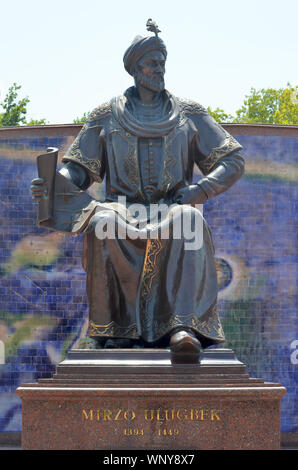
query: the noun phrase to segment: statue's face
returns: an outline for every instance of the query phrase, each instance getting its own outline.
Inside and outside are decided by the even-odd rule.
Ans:
[[[138,62],[136,66],[136,71],[134,75],[137,84],[141,84],[142,86],[151,90],[161,92],[164,88],[165,58],[161,51],[156,50],[148,53],[143,56]]]

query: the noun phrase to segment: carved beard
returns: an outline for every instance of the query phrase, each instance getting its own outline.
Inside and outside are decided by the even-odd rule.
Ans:
[[[142,73],[139,69],[138,71],[135,72],[134,76],[135,82],[143,86],[144,87],[149,89],[153,91],[160,92],[164,90],[165,84],[164,80],[163,78],[159,80],[155,80]]]

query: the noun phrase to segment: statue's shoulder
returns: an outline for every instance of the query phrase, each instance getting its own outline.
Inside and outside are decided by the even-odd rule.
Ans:
[[[100,120],[106,118],[111,112],[111,104],[110,102],[106,102],[93,109],[93,110],[88,117],[88,121],[90,122]]]
[[[205,108],[200,104],[192,100],[187,99],[178,97],[176,97],[176,99],[180,108],[180,110],[186,114],[191,115],[208,114],[208,112],[206,108]]]

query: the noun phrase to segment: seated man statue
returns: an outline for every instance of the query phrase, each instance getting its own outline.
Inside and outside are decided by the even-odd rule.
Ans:
[[[137,36],[124,54],[124,68],[134,79],[134,86],[127,89],[125,93],[94,109],[62,160],[65,164],[59,173],[83,192],[94,182],[102,182],[105,177],[105,202],[93,201],[92,210],[81,208],[80,217],[84,219],[84,249],[83,264],[87,274],[87,291],[89,306],[89,336],[95,340],[97,348],[170,347],[173,362],[183,362],[187,356],[187,362],[198,362],[200,348],[224,342],[224,336],[217,310],[217,278],[213,244],[209,229],[197,206],[228,189],[241,177],[244,171],[244,162],[241,156],[241,145],[217,123],[202,106],[192,101],[175,97],[165,89],[164,79],[167,51],[164,43],[158,35],[159,30],[153,20],[148,20],[147,29],[156,34],[148,37]],[[129,214],[129,208],[139,203],[149,211],[149,207],[161,203],[169,207],[169,213],[154,228],[169,224],[169,237],[162,238],[158,230],[153,237],[119,237],[120,224],[131,226],[135,235],[144,231]],[[202,243],[196,249],[186,249],[186,240],[182,224],[181,237],[173,237],[173,223],[176,214],[189,215],[191,225],[199,217],[201,221]],[[99,222],[115,220],[115,213],[118,217],[114,237],[98,237],[96,230]],[[32,181],[33,198],[40,201],[47,191],[45,181],[39,178]],[[192,184],[195,163],[201,171],[202,177],[197,184]],[[147,218],[145,228],[149,227]]]

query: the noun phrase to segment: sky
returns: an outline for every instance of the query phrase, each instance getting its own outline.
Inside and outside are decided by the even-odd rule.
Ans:
[[[0,48],[0,102],[4,99],[9,87],[15,82],[22,86],[18,97],[29,96],[27,119],[45,119],[52,124],[72,123],[74,119],[116,96],[134,83],[123,67],[123,54],[136,35],[151,35],[145,30],[148,17],[157,22],[168,51],[165,80],[167,89],[175,95],[196,101],[206,107],[221,108],[232,115],[240,107],[251,88],[284,88],[289,81],[293,86],[298,85],[298,0],[149,0],[87,0],[0,0],[1,35]]]

